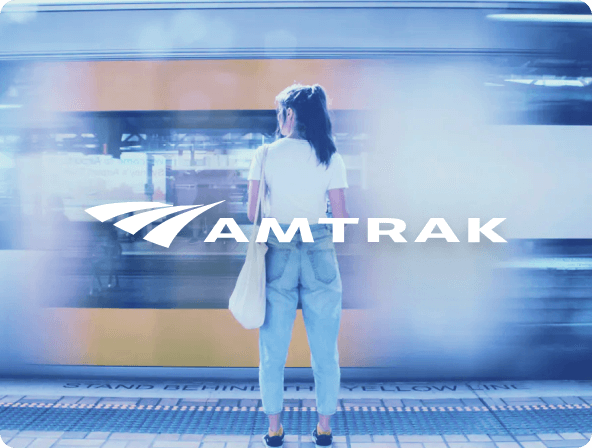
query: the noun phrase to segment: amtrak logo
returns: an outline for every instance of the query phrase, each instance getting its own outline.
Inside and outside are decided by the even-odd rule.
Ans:
[[[189,222],[202,213],[225,201],[223,200],[209,205],[175,206],[154,202],[131,202],[107,204],[86,209],[87,213],[102,222],[123,214],[148,209],[156,209],[126,218],[113,225],[131,234],[135,234],[144,227],[161,218],[182,211],[187,211],[172,218],[157,226],[143,238],[150,242],[168,248],[176,236]],[[255,241],[265,243],[272,229],[280,242],[290,242],[299,228],[303,243],[314,241],[307,218],[294,218],[285,233],[278,223],[276,218],[263,217]],[[379,242],[381,235],[389,236],[394,243],[407,243],[402,233],[406,228],[406,224],[403,220],[394,218],[368,218],[368,242]],[[481,227],[480,218],[468,218],[468,243],[479,243],[481,233],[495,243],[508,243],[505,239],[492,230],[507,218],[493,218]],[[414,241],[421,243],[433,238],[444,238],[448,243],[460,242],[444,218],[431,218]],[[233,218],[220,218],[204,242],[214,242],[219,238],[233,238],[238,242],[250,242]],[[333,242],[344,242],[344,224],[358,224],[359,218],[318,218],[318,224],[328,224],[332,225]],[[393,225],[391,229],[380,229],[380,223]],[[230,229],[230,233],[221,233],[226,226]],[[433,233],[437,226],[441,233]]]
[[[225,201],[224,200],[209,205],[173,206],[156,202],[129,202],[106,204],[89,208],[84,211],[102,222],[127,213],[151,209],[156,209],[122,219],[113,225],[131,234],[135,234],[140,230],[156,220],[175,213],[186,210],[186,212],[169,219],[152,229],[143,239],[169,249],[171,243],[181,230],[196,217],[211,208]]]

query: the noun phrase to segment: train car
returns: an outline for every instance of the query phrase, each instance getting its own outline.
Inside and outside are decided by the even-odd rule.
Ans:
[[[244,258],[246,244],[227,239],[208,244],[203,240],[219,217],[233,217],[248,237],[252,226],[246,216],[246,177],[255,148],[276,139],[275,95],[292,83],[321,84],[329,95],[336,144],[347,166],[349,214],[360,219],[345,242],[336,244],[345,293],[340,341],[341,365],[393,379],[580,377],[586,373],[580,361],[592,351],[592,326],[586,249],[592,236],[584,210],[589,206],[592,68],[590,9],[581,1],[312,2],[308,1],[63,2],[12,0],[0,13],[0,160],[4,338],[5,371],[44,372],[55,366],[258,367],[257,331],[243,329],[228,311],[228,301]],[[123,201],[152,201],[174,205],[225,203],[193,220],[166,249],[143,239],[158,221],[132,235],[112,225],[118,220],[101,223],[84,211],[92,206]],[[372,216],[405,219],[408,244],[367,242],[366,219]],[[480,217],[483,223],[501,215],[507,244],[466,243],[467,218]],[[412,241],[431,217],[445,218],[460,238],[460,243]],[[311,366],[305,328],[299,311],[286,367]],[[553,253],[541,255],[553,240]],[[24,324],[34,329],[22,335]]]

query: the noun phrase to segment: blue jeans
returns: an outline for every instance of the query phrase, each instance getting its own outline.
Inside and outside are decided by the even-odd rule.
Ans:
[[[313,370],[318,413],[332,416],[336,411],[340,381],[340,372],[337,340],[340,326],[342,303],[342,284],[330,224],[309,224],[314,242],[303,242],[299,229],[290,242],[280,242],[271,230],[267,242],[268,250],[266,254],[266,315],[264,323],[259,329],[259,350],[260,354],[259,379],[263,407],[265,414],[278,414],[283,410],[284,371],[299,299],[302,304],[302,312],[311,353],[311,365]],[[289,224],[278,223],[284,232],[289,228]]]

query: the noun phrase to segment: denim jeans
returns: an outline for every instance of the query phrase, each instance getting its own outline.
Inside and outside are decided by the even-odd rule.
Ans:
[[[266,254],[266,315],[264,323],[259,329],[259,381],[263,407],[265,414],[278,414],[283,410],[284,371],[299,299],[302,304],[302,312],[311,353],[311,364],[313,371],[318,413],[332,416],[336,411],[340,381],[340,372],[337,340],[340,326],[342,303],[342,284],[330,224],[309,224],[314,242],[304,242],[298,229],[290,242],[280,242],[271,230],[267,242],[268,250]],[[284,232],[289,228],[289,224],[278,223]]]

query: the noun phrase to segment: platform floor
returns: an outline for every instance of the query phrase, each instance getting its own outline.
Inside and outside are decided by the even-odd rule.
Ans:
[[[4,443],[13,448],[84,447],[129,448],[261,448],[261,435],[267,430],[267,420],[258,397],[258,388],[254,384],[186,382],[165,382],[101,380],[0,380],[0,435]],[[332,422],[335,448],[537,448],[584,447],[592,437],[592,382],[501,382],[490,383],[366,383],[342,385],[343,394]],[[317,420],[313,384],[286,384],[283,419],[286,436],[284,447],[289,448],[314,448],[310,436]]]

